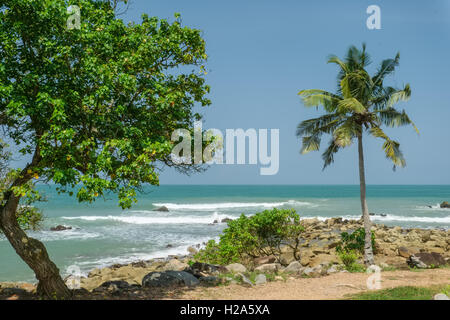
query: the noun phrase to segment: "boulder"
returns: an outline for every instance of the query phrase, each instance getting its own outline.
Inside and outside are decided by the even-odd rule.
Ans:
[[[20,288],[7,288],[0,290],[1,294],[6,295],[14,295],[21,296],[26,295],[29,293],[25,290]]]
[[[440,208],[450,208],[450,203],[449,203],[446,201],[445,201],[440,204]]]
[[[315,270],[314,269],[310,267],[306,267],[303,271],[302,274],[306,276],[312,276],[315,272]]]
[[[181,271],[166,271],[164,272],[152,272],[148,274],[143,278],[142,283],[142,287],[173,287],[188,286],[190,287],[198,285],[201,282],[191,274],[187,272]]]
[[[61,231],[70,230],[73,228],[69,226],[66,226],[68,227],[62,225],[58,225],[58,226],[50,228],[50,231]]]
[[[274,272],[278,271],[281,267],[281,265],[277,263],[268,263],[270,264],[265,264],[261,265],[256,268],[255,267],[255,271],[259,271],[264,273],[265,272]]]
[[[333,274],[338,272],[338,270],[334,265],[332,266],[329,268],[328,268],[326,272],[328,275]]]
[[[231,221],[233,221],[233,219],[229,218],[225,218],[221,220],[221,223],[227,223]]]
[[[175,259],[171,259],[166,265],[161,268],[162,271],[170,271],[168,270],[175,271],[182,271],[190,267],[189,266],[189,265],[180,261],[181,260]]]
[[[408,261],[407,262],[411,267],[422,268],[432,268],[442,266],[446,264],[446,261],[442,255],[438,253],[434,252],[429,253],[425,252],[419,252],[421,253],[417,253],[410,256]]]
[[[399,256],[406,258],[408,258],[413,254],[415,254],[412,251],[405,247],[400,247],[399,246],[398,251]]]
[[[253,284],[250,279],[247,278],[244,274],[240,273],[237,275],[240,276],[242,280],[243,284],[251,286],[253,286]]]
[[[302,269],[302,265],[297,261],[293,261],[295,262],[291,262],[283,271],[289,273],[297,273],[301,271]]]
[[[254,261],[255,265],[261,265],[270,263],[274,263],[276,261],[276,257],[273,255],[269,255],[271,256],[266,256],[255,258]]]
[[[190,273],[196,277],[198,278],[200,277],[204,277],[205,274],[210,275],[217,275],[221,272],[227,272],[226,268],[222,266],[217,266],[209,264],[199,262],[195,262],[188,268],[183,271],[185,271]]]
[[[221,283],[221,279],[219,277],[213,276],[204,276],[199,278],[200,283],[207,285],[213,286],[217,285]]]
[[[99,287],[94,289],[93,291],[96,292],[106,292],[114,294],[118,293],[122,290],[130,288],[130,284],[128,282],[119,280],[120,281],[109,281],[105,282],[100,286]]]
[[[255,279],[255,284],[257,285],[261,285],[266,283],[267,281],[266,276],[263,274],[258,274]]]
[[[291,252],[287,252],[283,253],[279,256],[279,261],[282,265],[286,266],[290,264],[292,262],[296,260],[292,251]]]
[[[166,206],[162,206],[160,207],[153,210],[153,211],[168,212],[169,212],[169,210]]]
[[[227,271],[234,273],[243,273],[247,271],[247,268],[241,264],[238,263],[234,263],[226,266]]]

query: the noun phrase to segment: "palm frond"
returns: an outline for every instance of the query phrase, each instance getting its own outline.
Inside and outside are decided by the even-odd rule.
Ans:
[[[334,154],[338,152],[340,148],[335,142],[334,139],[331,139],[328,147],[324,152],[322,155],[322,158],[324,162],[323,170],[328,166],[334,162]]]
[[[374,137],[381,138],[385,140],[382,147],[385,153],[386,157],[392,161],[394,165],[394,171],[397,166],[402,167],[406,167],[406,161],[404,158],[403,154],[400,149],[400,145],[399,142],[390,139],[384,132],[380,127],[371,127],[370,132]]]
[[[327,114],[320,117],[306,120],[302,121],[297,127],[296,135],[299,137],[310,135],[320,132],[321,133],[329,134],[334,131],[337,126],[342,122],[342,115],[335,113]]]
[[[387,102],[387,107],[391,107],[400,101],[408,101],[411,95],[411,90],[409,84],[406,84],[404,88],[404,89],[395,91],[391,94],[389,99]]]
[[[403,109],[402,112],[397,111],[396,109],[391,107],[387,109],[376,111],[378,114],[381,120],[386,126],[391,127],[398,127],[407,125],[411,125],[417,133],[417,134],[421,134],[420,133],[418,129],[414,123],[409,117]]]
[[[353,139],[357,135],[359,131],[359,127],[355,122],[353,118],[348,118],[345,122],[334,131],[333,134],[334,143],[338,146],[342,148],[346,147],[352,144]]]
[[[381,86],[385,77],[390,74],[394,72],[396,67],[399,65],[400,54],[398,53],[397,53],[394,59],[387,59],[383,60],[377,72],[374,76],[373,78],[373,82],[375,86]]]
[[[327,62],[328,63],[334,63],[340,66],[342,72],[344,73],[348,73],[350,71],[348,67],[345,62],[341,60],[341,59],[334,55],[333,55],[331,56],[330,56]]]
[[[336,108],[339,101],[341,97],[332,93],[323,90],[315,89],[310,89],[308,90],[303,90],[298,93],[302,98],[303,104],[307,107],[314,107],[323,106],[325,110],[329,112],[333,112]]]
[[[340,101],[339,100],[338,107],[338,111],[344,113],[350,112],[355,113],[362,114],[366,112],[367,111],[366,109],[357,99],[353,98],[348,98]]]
[[[318,134],[314,134],[310,136],[304,136],[302,142],[302,148],[300,152],[302,154],[306,154],[312,151],[316,151],[319,150],[320,146],[320,140],[321,142],[320,135]]]

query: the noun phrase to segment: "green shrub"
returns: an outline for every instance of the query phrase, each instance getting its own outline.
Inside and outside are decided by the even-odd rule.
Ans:
[[[39,229],[41,225],[43,220],[43,216],[41,211],[38,209],[34,207],[27,205],[22,205],[24,206],[19,206],[16,213],[17,220],[19,224],[23,230],[35,230]]]
[[[240,218],[228,222],[228,226],[223,232],[218,243],[213,240],[209,241],[204,249],[200,250],[194,257],[199,261],[218,264],[226,264],[234,262],[241,261],[246,257],[255,258],[253,257],[272,255],[280,255],[282,246],[286,245],[292,248],[296,259],[299,260],[299,247],[300,241],[299,236],[304,229],[300,222],[300,216],[293,210],[272,209],[257,213],[253,217],[248,217],[242,214]]]
[[[365,238],[365,232],[364,228],[357,228],[354,232],[350,234],[346,232],[341,233],[341,241],[336,248],[337,253],[342,252],[357,251],[362,254],[364,254]],[[376,253],[375,236],[373,231],[371,236],[372,242],[372,248],[375,254]]]
[[[365,267],[357,262],[360,257],[360,255],[358,251],[353,250],[349,250],[347,251],[340,251],[338,252],[338,256],[341,261],[344,265],[345,269],[346,270],[350,272],[363,272],[365,271]]]

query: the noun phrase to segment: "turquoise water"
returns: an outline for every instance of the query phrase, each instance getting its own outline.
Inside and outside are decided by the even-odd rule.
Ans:
[[[117,199],[112,194],[107,201],[101,200],[92,205],[78,204],[74,198],[57,194],[53,186],[40,186],[39,189],[46,195],[48,202],[39,204],[46,217],[42,230],[28,233],[44,242],[52,259],[59,267],[63,276],[70,265],[77,265],[84,273],[96,267],[176,254],[184,254],[189,245],[202,243],[212,238],[217,238],[225,224],[210,224],[215,220],[227,217],[235,218],[242,214],[250,215],[262,210],[275,207],[282,208],[295,208],[302,217],[318,217],[322,219],[339,216],[349,219],[359,219],[360,213],[359,186],[327,186],[323,185],[299,186],[233,186],[203,185],[201,186],[166,186],[147,188],[139,198],[139,202],[131,210],[123,211],[117,207]],[[450,209],[439,209],[439,202],[450,201],[450,185],[430,186],[368,186],[368,201],[370,212],[387,214],[384,216],[372,216],[374,222],[389,225],[397,225],[405,227],[442,228],[448,229],[450,225]],[[34,281],[33,274],[23,262],[19,259],[6,240],[0,235],[0,281]],[[60,224],[72,226],[72,230],[57,232],[49,231],[50,227]],[[169,207],[170,212],[156,212],[151,210],[162,205]]]

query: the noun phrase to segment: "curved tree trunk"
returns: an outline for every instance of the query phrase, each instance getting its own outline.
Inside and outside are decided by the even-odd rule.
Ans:
[[[33,238],[29,238],[19,225],[16,218],[16,212],[19,202],[19,197],[15,196],[11,191],[5,195],[7,200],[5,204],[1,209],[0,216],[0,228],[3,232],[17,253],[34,272],[39,282],[37,290],[39,294],[44,295],[49,298],[60,299],[71,299],[71,293],[60,276],[59,271],[55,264],[51,261],[44,245],[39,241]]]
[[[365,266],[369,266],[374,264],[373,250],[372,246],[371,233],[371,224],[369,212],[366,199],[366,187],[365,176],[364,157],[362,139],[362,131],[358,136],[358,143],[359,165],[360,187],[360,193],[362,213],[363,220],[365,233],[364,259]]]

